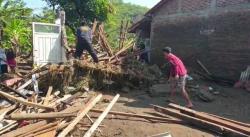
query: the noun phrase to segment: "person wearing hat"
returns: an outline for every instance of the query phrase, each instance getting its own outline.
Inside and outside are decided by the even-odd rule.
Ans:
[[[76,33],[77,41],[77,42],[75,54],[75,58],[80,58],[82,55],[84,50],[87,50],[93,59],[95,63],[98,63],[99,61],[95,51],[94,50],[92,46],[92,31],[86,24],[84,20],[81,24],[81,25],[77,30],[77,35]]]
[[[177,89],[177,88],[180,89],[184,98],[187,102],[187,103],[186,107],[191,108],[193,107],[193,104],[186,90],[185,85],[186,87],[187,70],[185,66],[181,60],[181,59],[176,56],[177,55],[172,54],[172,49],[169,47],[165,47],[163,50],[165,59],[169,62],[171,67],[170,69],[170,73],[169,78],[171,90],[171,94],[170,98],[173,99],[174,96]]]

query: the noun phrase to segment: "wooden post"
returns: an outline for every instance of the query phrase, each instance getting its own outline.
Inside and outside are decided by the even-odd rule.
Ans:
[[[80,111],[79,115],[62,131],[58,136],[59,137],[65,137],[69,132],[73,130],[77,123],[81,120],[82,120],[82,119],[95,105],[102,97],[102,94],[98,95],[98,96],[91,99],[85,107],[84,105],[84,109]]]
[[[54,108],[52,107],[42,105],[30,102],[29,102],[25,100],[20,99],[8,94],[1,91],[0,90],[0,95],[7,99],[8,100],[16,102],[29,106],[37,108],[45,109],[50,110],[54,110]]]
[[[66,18],[65,11],[60,11],[61,25],[61,31],[62,45],[68,52],[71,50],[68,45],[67,36],[65,24]]]
[[[121,50],[122,49],[122,45],[123,37],[122,38],[123,34],[123,19],[121,22],[120,32],[119,41],[119,50]]]
[[[99,125],[100,125],[102,121],[106,116],[112,108],[113,106],[117,101],[120,96],[118,93],[118,96],[117,94],[108,106],[104,111],[99,117],[89,130],[85,133],[84,137],[91,137],[91,136]]]

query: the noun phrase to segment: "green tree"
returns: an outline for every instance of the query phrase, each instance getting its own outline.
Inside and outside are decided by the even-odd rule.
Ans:
[[[93,22],[95,18],[96,19],[100,21],[105,21],[108,17],[108,13],[112,12],[112,7],[109,1],[107,0],[43,0],[45,1],[49,4],[48,5],[54,8],[58,6],[59,8],[63,9],[66,13],[66,17],[67,17],[66,21],[66,25],[70,27],[71,28],[74,33],[76,29],[80,24],[80,23],[83,19],[87,21],[88,22]]]
[[[31,50],[31,45],[30,41],[31,37],[31,28],[29,27],[28,26],[27,22],[26,22],[23,20],[18,19],[14,19],[8,23],[4,29],[4,31],[5,35],[4,35],[6,40],[4,44],[8,47],[12,46],[12,47],[16,53],[20,53],[20,50],[24,51],[28,51]]]
[[[4,31],[4,35],[2,43],[4,47],[8,48],[12,47],[13,48],[17,51],[31,49],[30,39],[31,35],[31,31],[29,21],[30,23],[32,19],[31,17],[32,13],[32,9],[28,8],[25,7],[25,3],[21,0],[0,0],[0,24],[2,27]]]

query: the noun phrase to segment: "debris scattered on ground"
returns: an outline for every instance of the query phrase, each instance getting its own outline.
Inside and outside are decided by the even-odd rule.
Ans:
[[[187,122],[190,124],[215,132],[220,133],[227,136],[235,135],[238,137],[246,137],[250,135],[250,128],[249,124],[244,123],[227,119],[214,115],[189,109],[175,104],[170,103],[167,108],[159,106],[153,105],[154,109],[159,112],[165,114],[169,115]]]

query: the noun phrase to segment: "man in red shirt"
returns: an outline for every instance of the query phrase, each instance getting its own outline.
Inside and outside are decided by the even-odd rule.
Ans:
[[[185,88],[186,83],[187,71],[186,67],[185,66],[181,60],[181,59],[176,56],[175,55],[171,53],[171,49],[170,47],[166,47],[163,49],[164,55],[166,60],[170,62],[171,66],[170,72],[170,76],[169,78],[171,90],[171,94],[170,98],[173,99],[174,96],[177,89],[181,89],[183,97],[184,97],[187,102],[187,106],[188,108],[192,108],[193,106],[192,101],[191,101],[187,92]]]

